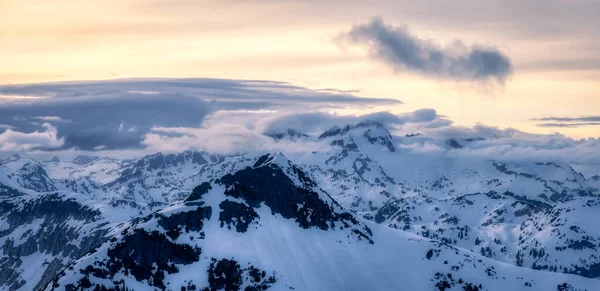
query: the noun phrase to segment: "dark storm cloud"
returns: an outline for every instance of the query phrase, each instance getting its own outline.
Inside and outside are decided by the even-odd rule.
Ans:
[[[12,149],[56,149],[75,148],[83,150],[111,150],[143,147],[141,142],[146,134],[154,127],[176,127],[195,128],[200,127],[206,115],[219,110],[249,110],[272,109],[287,106],[302,106],[349,105],[397,104],[402,102],[388,99],[362,98],[347,94],[333,94],[325,92],[319,92],[281,82],[208,79],[131,79],[110,81],[53,83],[13,86],[0,86],[0,95],[28,97],[20,99],[4,98],[5,102],[0,104],[0,139]],[[33,141],[24,146],[21,141]]]
[[[407,71],[430,77],[463,81],[484,81],[495,80],[502,83],[512,74],[513,68],[510,59],[496,48],[477,45],[468,46],[457,39],[451,46],[442,47],[430,40],[422,39],[410,33],[406,27],[395,27],[385,24],[381,18],[374,18],[369,23],[356,25],[348,32],[340,35],[338,40],[355,45],[364,45],[368,47],[372,56],[389,65],[396,71]]]

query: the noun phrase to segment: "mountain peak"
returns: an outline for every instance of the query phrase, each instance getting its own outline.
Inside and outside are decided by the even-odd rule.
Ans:
[[[377,121],[364,121],[359,123],[354,127],[357,128],[364,127],[368,127],[373,126],[377,128],[385,128],[385,127],[381,122]]]
[[[343,128],[337,127],[333,127],[323,133],[319,138],[320,139],[336,136],[341,136],[352,132],[351,135],[357,137],[360,133],[367,141],[367,142],[373,145],[383,145],[391,152],[395,152],[395,147],[393,143],[393,138],[389,132],[383,124],[379,122],[362,122],[353,126],[347,125]],[[333,145],[343,145],[346,143],[342,140],[337,140],[331,143]],[[350,138],[349,142],[354,145],[355,141]]]
[[[53,158],[49,161],[56,163],[57,163],[61,162],[59,158],[57,156],[53,156]]]
[[[395,147],[393,144],[393,139],[391,135],[384,126],[380,126],[382,127],[376,126],[376,129],[369,129],[363,134],[366,139],[372,144],[379,144],[385,146],[391,152],[395,152]]]
[[[287,166],[291,163],[283,154],[279,153],[268,153],[270,154],[266,154],[259,157],[253,167],[254,168],[262,167],[272,165]]]
[[[8,162],[20,160],[21,158],[19,154],[15,153],[5,160],[5,162]]]

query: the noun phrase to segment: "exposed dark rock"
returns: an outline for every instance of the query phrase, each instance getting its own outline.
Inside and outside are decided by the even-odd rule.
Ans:
[[[207,194],[212,188],[211,184],[207,182],[205,182],[197,186],[193,189],[192,194],[184,201],[192,201],[199,200],[201,199],[203,195]]]
[[[0,183],[0,198],[15,197],[24,195],[23,194],[23,193]],[[0,205],[0,216],[9,211],[10,210],[9,208],[5,208]],[[0,201],[0,203],[4,203],[6,201]]]
[[[258,214],[251,208],[241,203],[235,202],[228,200],[224,200],[226,201],[221,202],[219,206],[221,210],[219,217],[220,225],[222,228],[225,224],[230,230],[232,225],[235,227],[236,231],[242,233],[247,231],[248,227],[254,220],[259,218]]]
[[[164,282],[165,272],[170,274],[179,272],[177,265],[185,265],[199,261],[201,252],[199,248],[183,244],[173,243],[166,237],[157,231],[148,232],[142,229],[137,229],[132,233],[127,235],[120,241],[107,251],[107,261],[103,262],[96,262],[80,271],[85,276],[78,281],[78,287],[83,284],[87,284],[86,277],[91,276],[104,279],[113,279],[116,274],[120,272],[133,275],[137,281],[147,280],[148,284],[160,288],[165,288]],[[100,288],[100,286],[95,286],[95,288]]]
[[[341,216],[334,212],[333,207],[320,199],[319,194],[309,189],[297,187],[291,179],[277,166],[261,166],[254,168],[245,168],[233,174],[228,174],[217,181],[227,187],[225,194],[237,198],[244,199],[249,206],[253,208],[258,208],[262,202],[269,207],[274,214],[279,214],[285,218],[290,219],[294,219],[302,228],[317,227],[326,230],[333,226],[333,222],[342,220]],[[256,164],[263,163],[264,156],[258,160]]]
[[[322,139],[333,136],[340,135],[347,133],[351,128],[348,124],[344,128],[334,127],[331,128],[326,131],[319,136],[318,139]]]
[[[380,144],[385,146],[390,152],[394,152],[396,151],[394,146],[392,142],[393,139],[390,133],[386,130],[385,131],[386,135],[382,136],[373,135],[371,129],[368,129],[364,134],[365,138],[372,144]]]
[[[165,229],[168,236],[175,240],[185,231],[186,233],[192,231],[199,232],[203,230],[204,220],[210,219],[212,212],[212,208],[208,206],[206,207],[198,207],[196,210],[190,211],[179,212],[168,216],[162,215],[158,218],[158,224]]]
[[[241,285],[246,285],[244,291],[266,290],[277,281],[275,275],[267,276],[266,272],[252,266],[242,269],[239,263],[233,259],[222,259],[218,261],[213,257],[208,272],[208,278],[209,286],[202,289],[204,291],[212,291],[225,290],[236,291],[241,290]]]
[[[446,144],[451,147],[455,149],[460,149],[464,147],[457,141],[458,140],[451,138],[453,139],[450,139],[446,140]]]

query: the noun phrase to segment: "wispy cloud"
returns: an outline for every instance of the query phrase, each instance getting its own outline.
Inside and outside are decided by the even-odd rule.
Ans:
[[[593,122],[588,122],[586,123],[544,123],[538,124],[535,126],[542,127],[556,127],[573,128],[577,127],[596,126],[600,126],[600,122],[595,123]]]
[[[582,116],[578,117],[553,117],[535,118],[530,120],[534,121],[538,121],[543,122],[536,125],[536,126],[541,127],[550,127],[550,128],[554,127],[559,128],[559,127],[566,128],[584,127],[589,126],[600,126],[600,116]]]
[[[468,46],[459,40],[455,40],[452,44],[444,47],[430,40],[423,39],[411,33],[407,27],[395,27],[387,24],[380,18],[374,18],[369,23],[356,25],[349,31],[339,35],[337,40],[344,44],[359,45],[368,47],[370,55],[392,67],[396,71],[405,71],[420,74],[424,76],[461,81],[486,81],[495,80],[500,83],[504,83],[513,72],[513,67],[510,59],[496,48],[479,45]]]
[[[72,121],[68,119],[64,119],[58,116],[39,116],[33,118],[49,122],[63,122],[68,123],[72,122]]]

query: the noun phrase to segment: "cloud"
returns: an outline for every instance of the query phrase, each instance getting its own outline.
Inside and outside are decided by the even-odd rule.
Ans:
[[[542,127],[557,127],[570,128],[577,127],[596,126],[600,126],[600,116],[582,116],[580,117],[553,117],[535,118],[530,120],[535,121],[543,121],[546,123],[540,123],[535,126]]]
[[[535,126],[542,127],[564,127],[571,128],[576,127],[595,126],[600,126],[600,122],[587,122],[585,123],[544,123],[538,124]]]
[[[64,144],[64,138],[58,138],[57,132],[57,128],[48,123],[44,123],[42,126],[44,131],[36,131],[29,133],[14,131],[10,128],[0,134],[0,151],[21,151],[44,150],[49,150],[61,148]]]
[[[455,126],[453,125],[435,128],[421,127],[417,129],[421,135],[412,138],[400,139],[400,146],[414,153],[435,154],[458,158],[472,158],[489,159],[516,162],[545,162],[549,161],[580,165],[591,165],[600,166],[600,139],[589,138],[585,139],[573,139],[560,134],[536,134],[524,132],[513,128],[501,129],[496,127],[478,124],[473,127]],[[445,144],[450,137],[454,139],[463,147],[459,149],[449,149]]]
[[[29,133],[35,130],[36,124],[30,120],[39,120],[40,114],[49,114],[49,116],[61,116],[61,120],[70,120],[74,122],[58,122],[54,119],[46,121],[53,122],[58,131],[59,136],[65,139],[64,148],[72,147],[86,150],[94,148],[99,145],[103,145],[108,149],[115,149],[140,147],[143,134],[156,124],[168,126],[199,126],[203,118],[210,111],[208,103],[191,96],[148,95],[140,96],[117,91],[98,95],[77,95],[73,97],[47,98],[41,101],[7,105],[0,108],[0,122],[11,125],[23,133]],[[121,132],[117,130],[123,120],[128,125],[127,130]],[[14,120],[13,116],[22,117]],[[130,130],[135,127],[140,130]]]
[[[600,116],[584,116],[580,117],[546,117],[542,118],[532,119],[530,120],[539,121],[548,121],[569,122],[600,122]]]
[[[417,110],[413,112],[401,114],[395,114],[388,112],[377,112],[359,115],[343,115],[327,111],[311,111],[303,112],[291,111],[277,112],[276,114],[257,116],[250,122],[262,133],[273,132],[284,132],[288,129],[293,129],[301,132],[318,135],[330,128],[335,126],[342,127],[349,124],[354,124],[368,122],[376,122],[388,127],[393,128],[407,125],[408,124],[420,124],[420,126],[436,127],[448,125],[453,123],[444,116],[440,115],[433,109],[426,108]]]
[[[64,122],[68,123],[73,121],[70,120],[61,118],[62,117],[56,116],[39,116],[33,118],[49,122]]]
[[[247,128],[238,124],[218,124],[210,127],[196,128],[153,128],[145,137],[143,142],[149,151],[154,152],[158,151],[165,152],[179,152],[183,149],[192,149],[205,151],[220,154],[259,153],[278,151],[291,156],[329,149],[329,145],[316,142],[317,141],[288,141],[276,142],[271,138],[263,134],[259,131]]]
[[[48,83],[17,86],[0,86],[0,95],[15,96],[27,96],[31,98],[13,98],[10,102],[0,103],[0,124],[11,127],[14,131],[29,134],[39,129],[41,120],[52,124],[57,130],[58,138],[64,138],[63,148],[75,148],[81,150],[108,150],[141,149],[147,146],[143,142],[146,134],[156,127],[175,127],[200,128],[206,116],[215,112],[277,110],[288,108],[303,108],[307,110],[311,108],[330,108],[354,106],[398,105],[400,101],[377,98],[364,98],[341,92],[320,92],[292,85],[288,83],[252,80],[200,79],[124,79],[109,81]]]
[[[513,71],[513,67],[510,59],[496,48],[477,45],[466,46],[461,40],[454,41],[451,45],[444,47],[430,40],[422,39],[414,35],[405,27],[395,27],[385,24],[381,18],[374,18],[369,23],[356,25],[348,32],[340,34],[337,40],[344,44],[367,46],[372,57],[381,61],[392,67],[396,71],[407,71],[429,77],[462,81],[489,81],[494,80],[503,84]]]
[[[377,122],[391,129],[400,127],[409,123],[427,125],[440,123],[447,124],[451,123],[431,109],[422,109],[414,112],[398,115],[387,112],[378,112],[360,115],[344,115],[330,111],[320,111],[310,110],[300,111],[288,108],[279,110],[244,110],[220,111],[207,115],[201,128],[171,127],[155,127],[145,135],[143,143],[150,151],[177,152],[183,149],[194,149],[225,154],[248,153],[257,153],[273,151],[279,151],[291,156],[305,154],[315,151],[326,151],[330,148],[329,144],[324,144],[312,139],[290,141],[285,139],[277,141],[265,135],[267,133],[281,133],[291,129],[316,137],[332,127],[336,126],[340,127],[367,122]]]
[[[478,124],[472,127],[455,125],[449,118],[427,108],[400,114],[381,112],[358,115],[340,113],[339,107],[360,107],[399,104],[393,100],[363,98],[343,93],[322,93],[280,82],[200,79],[160,80],[125,80],[101,82],[66,83],[0,87],[0,93],[22,94],[45,97],[0,104],[0,133],[0,151],[94,151],[119,156],[148,154],[156,151],[176,152],[188,149],[195,149],[218,153],[266,152],[279,151],[291,156],[310,155],[312,151],[330,151],[330,145],[319,141],[316,137],[333,126],[354,125],[363,122],[377,122],[385,125],[395,138],[394,142],[400,153],[457,158],[491,159],[522,162],[556,161],[597,169],[600,164],[600,140],[591,138],[578,140],[558,134],[532,134],[510,128],[506,129]],[[290,128],[311,136],[293,141],[284,139],[276,141],[264,134],[274,132],[286,132]],[[595,116],[576,117],[547,117],[539,121],[572,124],[594,122]],[[463,147],[456,149],[448,146],[447,139],[454,139]]]
[[[317,138],[322,132],[333,126],[353,125],[367,121],[383,123],[395,138],[394,143],[402,154],[448,157],[454,159],[488,159],[515,162],[543,162],[552,161],[591,168],[600,166],[600,140],[592,138],[576,140],[559,134],[533,134],[510,128],[505,129],[479,124],[469,127],[455,125],[447,117],[440,115],[433,109],[422,109],[398,115],[385,112],[361,115],[341,115],[334,112],[254,111],[226,111],[213,113],[207,116],[202,128],[155,128],[146,135],[143,143],[153,151],[177,152],[188,148],[228,154],[279,151],[291,157],[309,155],[313,151],[331,151],[330,144],[320,143]],[[292,140],[283,139],[278,141],[263,135],[270,132],[286,132],[288,128],[309,134],[309,138]],[[448,146],[447,139],[454,139],[463,147],[456,149]]]

